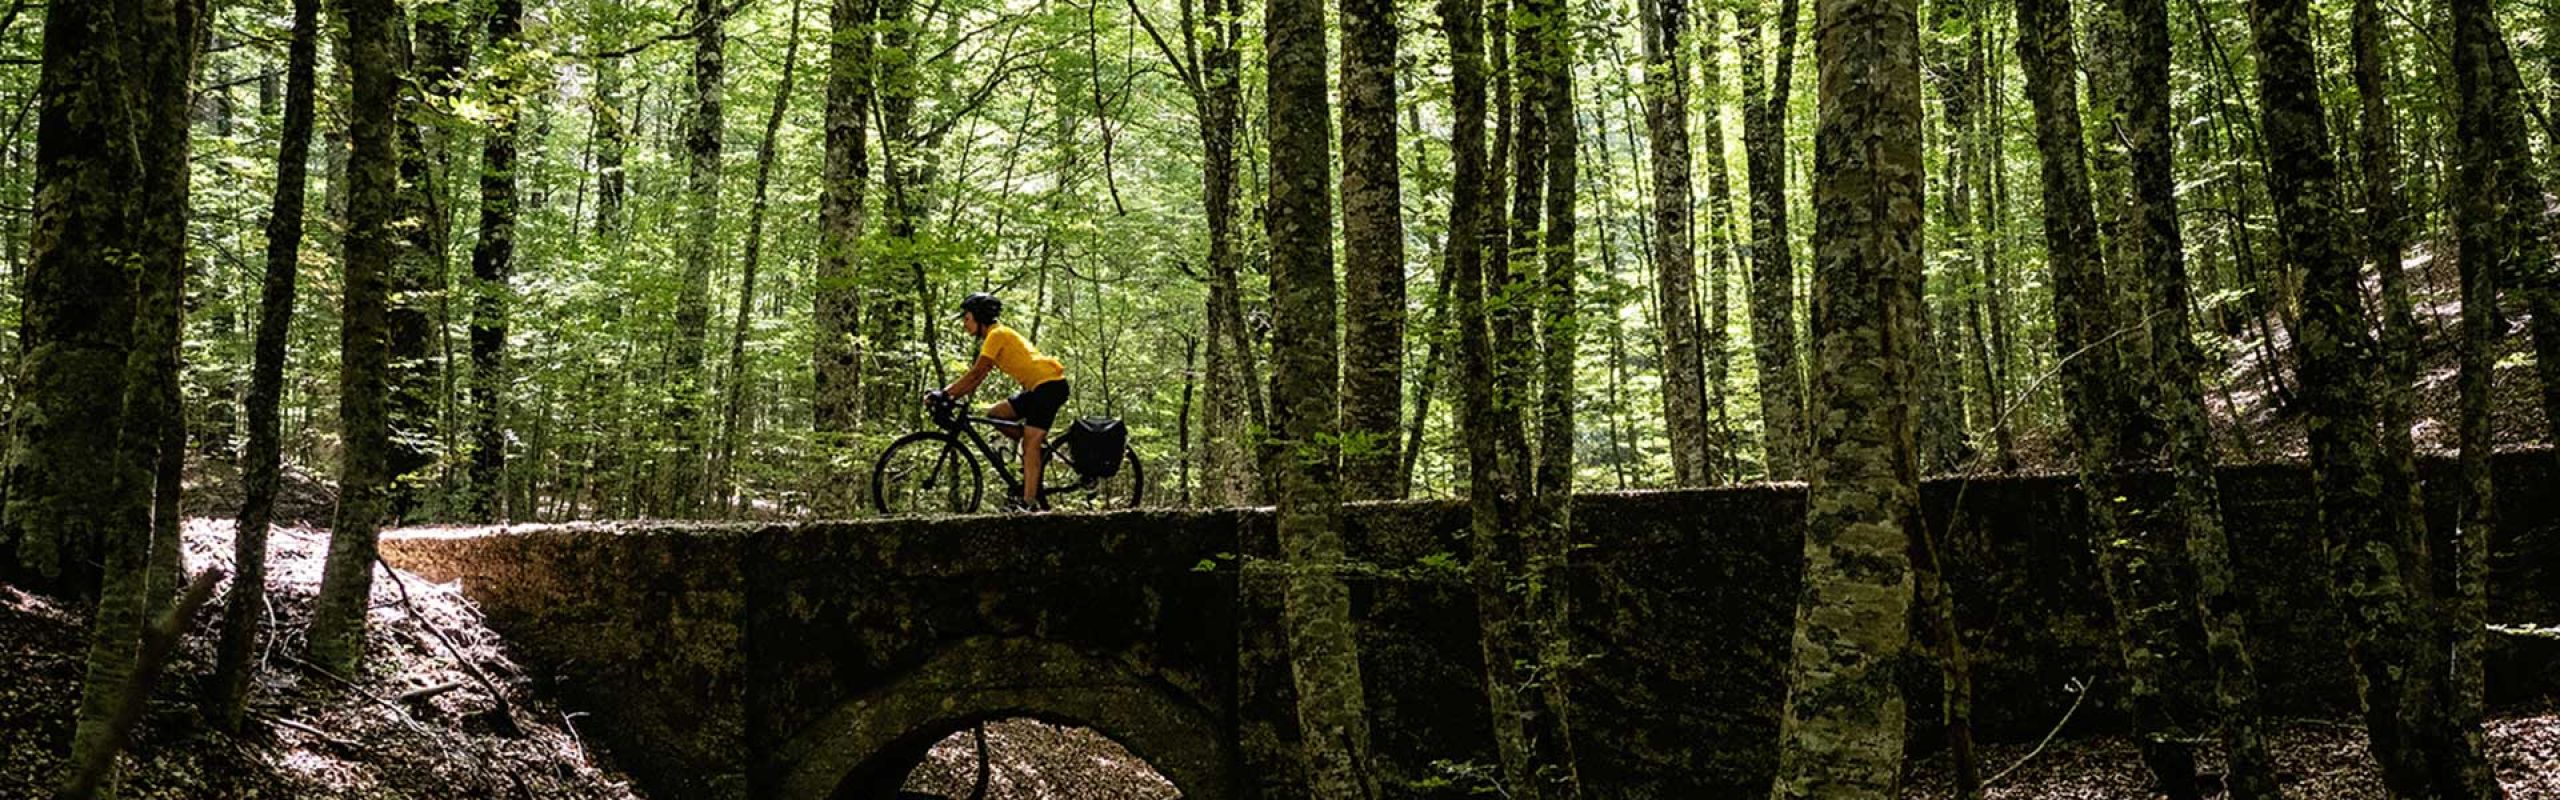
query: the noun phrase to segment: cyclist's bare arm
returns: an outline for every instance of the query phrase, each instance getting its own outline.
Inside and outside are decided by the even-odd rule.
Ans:
[[[964,398],[975,392],[994,367],[994,359],[984,356],[979,356],[967,373],[948,387],[942,390],[943,395],[953,398]]]

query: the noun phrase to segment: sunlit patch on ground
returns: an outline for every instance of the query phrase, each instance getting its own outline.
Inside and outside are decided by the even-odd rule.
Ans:
[[[1152,767],[1115,742],[1092,729],[1019,718],[988,722],[984,728],[986,747],[986,800],[1166,800],[1180,796],[1172,784]],[[981,766],[974,731],[963,730],[939,742],[909,776],[904,790],[926,796],[964,800],[973,796]]]

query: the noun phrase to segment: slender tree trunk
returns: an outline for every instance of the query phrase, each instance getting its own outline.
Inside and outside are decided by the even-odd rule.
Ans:
[[[677,296],[672,371],[668,380],[675,396],[669,412],[670,434],[676,445],[663,498],[664,510],[674,516],[693,516],[707,498],[703,452],[707,440],[700,428],[712,271],[721,254],[718,222],[721,209],[721,181],[725,55],[723,4],[717,0],[697,0],[693,5],[693,105],[686,136],[687,174],[683,253],[684,269]]]
[[[1487,260],[1492,252],[1488,223],[1499,218],[1497,183],[1486,174],[1497,160],[1487,149],[1486,19],[1482,0],[1440,0],[1438,8],[1450,46],[1452,70],[1452,181],[1450,215],[1451,322],[1455,330],[1460,395],[1457,405],[1458,437],[1466,448],[1467,501],[1470,513],[1470,579],[1476,595],[1488,709],[1506,787],[1527,786],[1530,750],[1522,713],[1523,693],[1507,667],[1531,657],[1517,646],[1515,634],[1522,612],[1506,577],[1519,545],[1517,531],[1505,524],[1519,499],[1513,495],[1502,451],[1490,434],[1497,399],[1487,293]]]
[[[2398,796],[2489,797],[2496,789],[2475,795],[2448,778],[2464,764],[2480,764],[2480,751],[2450,729],[2442,678],[2448,666],[2430,620],[2437,611],[2421,580],[2425,562],[2419,543],[2402,539],[2407,527],[2395,515],[2408,509],[2388,495],[2372,390],[2375,357],[2349,223],[2340,207],[2342,193],[2326,125],[2305,0],[2252,0],[2250,19],[2259,66],[2259,104],[2268,158],[2267,183],[2287,261],[2303,266],[2302,319],[2295,329],[2301,391],[2323,527],[2338,539],[2337,589],[2343,602],[2348,651],[2357,668],[2368,729],[2387,786]]]
[[[859,422],[861,372],[857,336],[861,320],[858,252],[866,219],[865,194],[870,172],[867,153],[866,118],[873,97],[871,24],[875,9],[874,0],[833,0],[825,124],[825,159],[819,213],[820,230],[815,285],[815,427],[827,447],[842,447]],[[821,497],[821,508],[849,508],[851,497]]]
[[[1688,120],[1689,108],[1689,13],[1686,0],[1646,0],[1642,4],[1645,51],[1645,119],[1652,165],[1652,217],[1656,235],[1650,253],[1660,296],[1665,420],[1675,487],[1705,486],[1712,472],[1707,451],[1706,385],[1699,342],[1700,326],[1695,306],[1696,276]],[[1720,149],[1709,157],[1722,158]]]
[[[625,169],[627,143],[621,92],[623,81],[621,59],[614,57],[598,57],[593,66],[596,76],[592,104],[597,178],[595,224],[598,240],[609,244],[615,242],[623,229],[623,209],[627,184]],[[607,36],[602,41],[606,44],[618,44],[620,38]],[[596,23],[601,27],[608,27],[609,23]]]
[[[2150,345],[2137,336],[2126,342],[2099,242],[2076,89],[2077,64],[2070,7],[2061,0],[2018,0],[2019,52],[2035,111],[2044,190],[2044,226],[2052,272],[2057,354],[2063,375],[2065,406],[2078,456],[2083,497],[2089,519],[2088,531],[2116,617],[2116,637],[2143,759],[2161,790],[2175,800],[2198,797],[2192,749],[2171,732],[2166,703],[2167,655],[2176,644],[2171,627],[2141,589],[2160,583],[2165,571],[2138,553],[2158,543],[2151,510],[2129,503],[2121,472],[2145,460],[2142,414],[2133,385],[2148,369],[2140,353]]]
[[[190,140],[193,106],[189,103],[205,32],[205,6],[198,0],[146,3],[136,40],[146,73],[139,87],[143,155],[139,229],[143,239],[134,336],[124,422],[125,454],[135,460],[133,475],[149,488],[149,502],[137,509],[133,521],[150,531],[151,550],[146,579],[146,614],[159,614],[175,600],[184,582],[179,500],[186,439],[181,363],[187,301]]]
[[[412,16],[396,7],[392,23],[399,62],[407,65],[408,86],[401,96],[399,223],[403,243],[393,267],[388,323],[391,335],[390,420],[393,428],[389,524],[437,512],[420,492],[426,484],[413,478],[435,465],[438,457],[432,444],[444,438],[435,398],[446,368],[439,345],[444,337],[436,312],[443,304],[453,214],[448,204],[449,138],[443,110],[460,90],[465,52],[458,40],[460,4],[420,5]]]
[[[2481,661],[2486,637],[2486,589],[2494,500],[2488,462],[2493,454],[2488,415],[2488,394],[2497,348],[2496,289],[2512,286],[2530,308],[2532,334],[2539,358],[2552,356],[2543,347],[2547,317],[2560,311],[2554,304],[2547,200],[2526,143],[2523,86],[2491,4],[2474,0],[2452,2],[2460,197],[2455,206],[2463,293],[2459,429],[2464,491],[2454,563],[2454,590],[2446,605],[2452,645],[2448,685],[2441,700],[2444,728],[2428,756],[2438,797],[2503,798],[2495,773],[2482,756],[2483,672]],[[2546,397],[2555,386],[2552,364],[2541,367]]]
[[[1444,229],[1442,246],[1431,260],[1437,264],[1432,297],[1426,310],[1433,322],[1424,329],[1428,345],[1414,389],[1415,393],[1412,415],[1405,431],[1405,443],[1399,455],[1402,460],[1396,497],[1410,497],[1436,393],[1444,379],[1443,365],[1455,360],[1453,309],[1450,300],[1452,269],[1448,232]],[[1414,129],[1420,129],[1418,106],[1407,106]],[[1417,142],[1417,163],[1428,163],[1421,154]],[[1421,182],[1427,186],[1432,179],[1426,177]]]
[[[1726,97],[1721,68],[1724,10],[1712,7],[1697,15],[1702,32],[1696,38],[1702,89],[1709,99],[1700,115],[1708,195],[1707,214],[1711,262],[1703,278],[1708,282],[1706,319],[1701,343],[1707,392],[1708,414],[1714,434],[1709,461],[1709,481],[1738,478],[1741,442],[1728,410],[1733,391],[1730,375],[1730,291],[1738,259],[1734,226],[1736,218],[1722,109]]]
[[[1341,417],[1343,488],[1345,500],[1390,499],[1398,495],[1398,425],[1403,409],[1402,382],[1406,296],[1397,111],[1397,23],[1393,0],[1344,0],[1340,4],[1341,33],[1342,165],[1340,182],[1345,293]]]
[[[390,0],[340,0],[354,80],[350,133],[348,228],[345,235],[339,413],[344,433],[340,470],[340,496],[328,554],[307,637],[315,661],[342,674],[352,674],[364,650],[365,625],[379,529],[387,517],[391,459],[388,402],[390,335],[387,318],[391,271],[399,246],[393,230],[399,187],[399,160],[393,128],[398,124],[398,77],[396,70],[395,10]]]
[[[746,348],[757,300],[756,295],[772,171],[776,160],[778,134],[796,84],[801,14],[801,0],[792,0],[782,73],[757,151],[755,179],[748,219],[748,232],[742,262],[742,276],[728,357],[721,440],[715,488],[720,497],[738,499],[737,511],[743,511],[743,493],[736,477],[736,453],[743,437],[744,412],[750,383],[747,373]]]
[[[504,505],[507,437],[505,413],[507,314],[516,235],[518,119],[521,109],[517,59],[523,9],[521,0],[493,0],[487,24],[487,52],[495,64],[492,91],[499,104],[484,136],[480,182],[480,231],[472,253],[474,316],[470,331],[473,374],[471,398],[476,414],[471,480],[472,515],[482,521],[504,521],[510,517]]]
[[[1750,300],[1755,360],[1759,369],[1766,473],[1771,479],[1788,480],[1800,477],[1807,438],[1803,421],[1805,375],[1796,349],[1794,270],[1787,222],[1785,120],[1792,80],[1792,63],[1798,11],[1796,0],[1782,0],[1775,23],[1779,42],[1773,79],[1764,81],[1763,19],[1748,19],[1741,27],[1744,135],[1751,210]]]
[[[1969,253],[1980,288],[1973,327],[1985,397],[1984,409],[1990,420],[1993,465],[2001,471],[2014,471],[2020,467],[2014,429],[2020,403],[2011,393],[2018,354],[2014,348],[2006,270],[2001,257],[2006,234],[2008,173],[2001,153],[2008,139],[2007,116],[1999,100],[2005,97],[2004,65],[1994,41],[2005,41],[1998,33],[2000,14],[2009,5],[1997,2],[1983,2],[1973,7],[1975,22],[1968,34],[1966,72],[1971,79],[1958,91],[1971,114],[1977,117],[1967,138],[1969,168],[1973,171],[1972,187],[1978,199]]]
[[[2380,340],[2383,361],[2382,382],[2377,399],[2391,487],[2405,495],[2412,508],[2420,504],[2423,490],[2417,473],[2414,435],[2419,336],[2412,293],[2403,265],[2409,228],[2402,195],[2396,126],[2389,102],[2389,30],[2377,0],[2356,0],[2351,24],[2359,111],[2359,139],[2365,252],[2379,279],[2383,314]],[[2403,538],[2423,541],[2427,533],[2422,529],[2401,532]],[[2408,514],[2400,518],[2422,526],[2422,515]]]
[[[1582,319],[1577,297],[1577,209],[1580,130],[1574,104],[1575,23],[1564,0],[1525,0],[1517,31],[1522,41],[1517,60],[1524,72],[1541,72],[1533,93],[1523,91],[1523,103],[1541,103],[1543,190],[1543,237],[1540,243],[1541,279],[1531,294],[1537,301],[1539,375],[1538,438],[1527,529],[1527,599],[1532,618],[1540,712],[1531,720],[1540,797],[1571,800],[1582,796],[1569,697],[1575,671],[1570,606],[1571,516],[1574,485],[1576,426],[1574,402]]]
[[[1195,101],[1203,153],[1203,200],[1207,231],[1207,260],[1211,276],[1206,327],[1207,415],[1223,423],[1208,427],[1204,464],[1210,502],[1229,506],[1253,501],[1260,483],[1256,476],[1252,438],[1267,423],[1251,342],[1245,328],[1240,283],[1243,256],[1238,241],[1239,144],[1242,122],[1241,41],[1243,9],[1240,0],[1208,0],[1203,14],[1185,20],[1201,50],[1198,62],[1202,91]],[[1235,420],[1250,420],[1250,426],[1226,423]]]
[[[1508,49],[1508,67],[1504,72],[1510,84],[1508,152],[1493,154],[1508,164],[1508,187],[1497,183],[1496,190],[1508,189],[1502,257],[1488,262],[1488,319],[1493,339],[1496,400],[1491,434],[1513,466],[1508,475],[1513,484],[1508,490],[1527,501],[1536,483],[1536,463],[1526,427],[1536,381],[1532,325],[1540,298],[1538,279],[1543,251],[1543,200],[1549,127],[1542,85],[1550,75],[1540,62],[1544,39],[1541,0],[1511,0],[1505,23],[1507,38],[1495,44]]]
[[[2193,604],[2203,629],[2227,764],[2225,784],[2234,800],[2282,800],[2275,765],[2260,734],[2256,674],[2220,508],[2215,444],[2199,375],[2209,364],[2195,344],[2189,315],[2192,305],[2177,207],[2171,93],[2171,41],[2166,0],[2118,0],[2127,35],[2125,141],[2129,152],[2134,218],[2127,227],[2130,254],[2140,260],[2148,286],[2147,316],[2159,404],[2168,434],[2166,443],[2175,485],[2172,511],[2196,580]]]
[[[1346,577],[1350,567],[1341,532],[1332,431],[1339,415],[1330,197],[1326,185],[1330,169],[1324,18],[1322,0],[1272,0],[1266,6],[1267,134],[1273,157],[1268,227],[1273,259],[1272,288],[1276,322],[1273,408],[1279,537],[1287,570],[1285,604],[1300,733],[1313,797],[1375,798],[1379,787],[1372,769],[1357,640]]]
[[[933,143],[925,140],[912,121],[923,78],[915,59],[916,25],[911,0],[881,0],[876,5],[878,39],[873,63],[879,74],[877,109],[883,167],[882,207],[885,226],[884,257],[869,265],[862,282],[873,302],[868,310],[864,404],[869,420],[894,421],[912,415],[920,383],[925,382],[922,347],[929,331],[916,324],[918,312],[927,302],[920,227],[926,213],[924,193],[932,178],[928,164],[934,153]]]
[[[1815,33],[1820,76],[1813,189],[1816,261],[1812,329],[1816,357],[1812,452],[1804,568],[1773,798],[1784,800],[1882,800],[1899,794],[1906,711],[1895,668],[1910,648],[1908,607],[1913,593],[1909,534],[1919,518],[1917,456],[1912,417],[1919,387],[1912,381],[1924,243],[1921,79],[1917,0],[1819,0]]]
[[[265,606],[265,561],[281,466],[281,430],[279,406],[283,390],[289,328],[293,317],[302,239],[310,142],[313,126],[320,0],[295,0],[274,195],[266,228],[267,246],[246,412],[247,440],[241,467],[244,497],[236,525],[233,587],[226,599],[216,668],[203,704],[204,714],[222,731],[237,731],[246,707],[248,684],[254,670]]]

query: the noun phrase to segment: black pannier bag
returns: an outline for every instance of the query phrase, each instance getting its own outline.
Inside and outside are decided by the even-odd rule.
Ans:
[[[1089,417],[1074,421],[1069,442],[1073,465],[1079,474],[1087,478],[1100,479],[1113,477],[1120,471],[1126,450],[1127,430],[1123,422],[1115,418]]]

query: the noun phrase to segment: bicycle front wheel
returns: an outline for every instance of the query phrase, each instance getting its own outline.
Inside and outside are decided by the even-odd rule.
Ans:
[[[1134,448],[1124,449],[1119,471],[1107,478],[1082,477],[1073,460],[1072,447],[1051,450],[1055,471],[1044,470],[1044,476],[1077,476],[1075,483],[1062,484],[1046,481],[1042,496],[1043,505],[1052,510],[1119,510],[1139,507],[1143,502],[1145,483],[1142,464]]]
[[[981,467],[957,438],[939,432],[918,432],[895,440],[880,457],[871,476],[871,492],[876,510],[888,515],[975,513],[979,508],[985,483]]]

